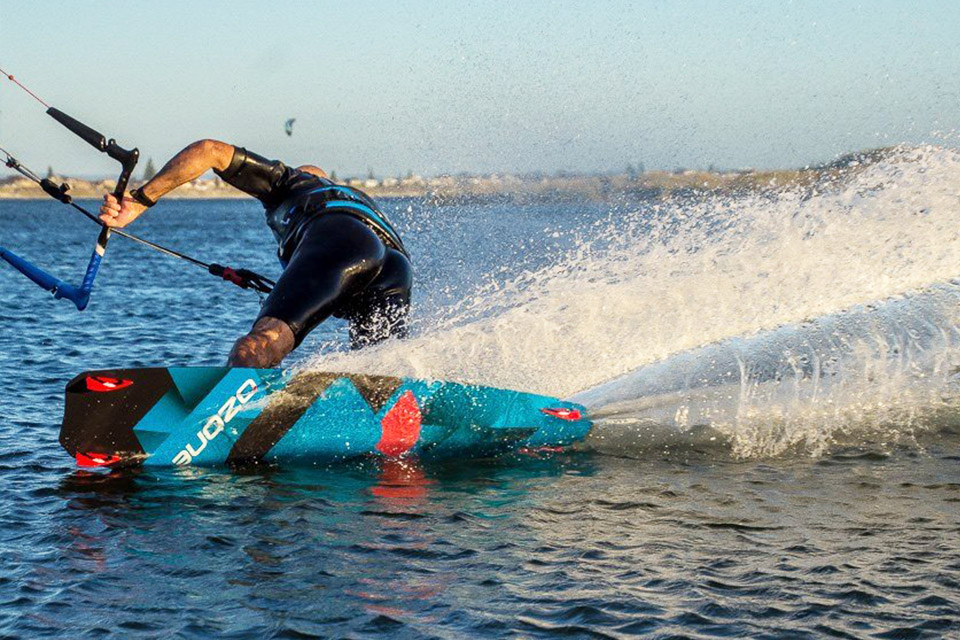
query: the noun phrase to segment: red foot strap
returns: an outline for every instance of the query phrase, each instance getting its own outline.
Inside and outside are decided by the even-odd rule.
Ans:
[[[78,466],[85,467],[103,467],[112,465],[121,461],[119,456],[109,454],[89,453],[86,454],[77,452],[76,459]]]
[[[376,449],[384,455],[390,457],[398,457],[410,450],[418,441],[421,429],[422,415],[420,408],[414,395],[411,391],[406,391],[381,420],[382,434]]]
[[[86,381],[87,390],[95,392],[111,392],[126,388],[132,385],[133,381],[129,380],[119,379],[102,376],[87,376]]]
[[[576,421],[582,419],[582,414],[578,409],[562,408],[545,408],[541,410],[541,413],[565,420],[572,421]]]

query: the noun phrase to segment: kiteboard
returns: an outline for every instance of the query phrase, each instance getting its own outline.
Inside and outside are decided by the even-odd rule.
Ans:
[[[344,373],[238,368],[187,367],[103,370],[83,373],[68,383],[60,443],[81,467],[160,467],[276,465],[319,465],[365,457],[437,459],[486,458],[523,450],[566,447],[586,437],[592,425],[583,406],[547,396],[454,382]]]

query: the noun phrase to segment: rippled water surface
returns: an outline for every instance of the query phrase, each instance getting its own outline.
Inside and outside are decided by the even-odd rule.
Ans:
[[[257,298],[162,256],[150,254],[114,238],[90,308],[81,315],[0,266],[0,358],[6,378],[0,409],[0,634],[5,637],[443,637],[802,637],[934,638],[960,635],[960,431],[953,413],[939,414],[936,428],[896,421],[858,436],[847,427],[844,444],[772,455],[742,455],[723,445],[598,453],[582,452],[426,467],[373,462],[329,469],[274,469],[250,475],[208,471],[105,474],[79,472],[57,443],[63,384],[83,369],[118,366],[217,365],[257,311]],[[501,331],[503,353],[468,350],[485,340],[499,318],[524,326],[525,294],[543,302],[532,273],[559,267],[598,220],[608,220],[610,206],[587,203],[431,207],[419,201],[389,201],[418,261],[418,328],[404,366],[439,366],[429,344],[430,322],[452,332],[443,346],[452,353],[437,374],[490,383],[484,364],[515,359],[537,390],[578,391],[557,362],[570,362],[571,344],[559,344],[541,368]],[[156,208],[136,231],[207,258],[276,274],[267,233],[254,202],[172,202]],[[96,231],[53,202],[0,202],[0,243],[66,276],[81,273]],[[625,344],[615,316],[598,322],[600,303],[546,317],[543,333],[615,329],[617,359],[606,372],[601,361],[576,364],[593,380],[622,373]],[[448,311],[490,284],[490,274],[518,297],[488,308]],[[335,323],[314,334],[299,358],[336,351],[344,329]],[[687,309],[712,327],[722,309]]]
[[[342,637],[389,632],[410,637],[591,635],[619,637],[642,632],[696,636],[811,637],[823,636],[930,637],[957,632],[960,573],[957,546],[960,481],[957,456],[940,453],[838,454],[823,460],[776,464],[571,457],[426,470],[376,467],[234,476],[211,473],[99,477],[29,463],[10,470],[17,458],[5,455],[7,490],[3,544],[4,628],[13,635],[96,635],[125,632],[192,637]]]

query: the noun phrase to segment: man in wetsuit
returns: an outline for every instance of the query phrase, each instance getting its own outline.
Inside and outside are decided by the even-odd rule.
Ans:
[[[351,344],[357,348],[405,334],[412,281],[412,268],[401,238],[373,200],[360,190],[332,183],[321,168],[309,165],[293,168],[232,145],[212,140],[201,140],[186,147],[169,161],[152,179],[118,203],[113,195],[105,195],[99,218],[110,227],[126,227],[168,192],[212,169],[227,183],[259,199],[265,208],[267,223],[280,243],[278,253],[284,270],[249,333],[236,341],[228,360],[229,366],[266,368],[278,365],[317,325],[332,315],[349,320]]]

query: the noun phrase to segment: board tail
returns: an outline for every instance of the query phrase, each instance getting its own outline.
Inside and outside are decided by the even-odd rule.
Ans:
[[[133,370],[111,370],[83,373],[67,383],[64,417],[60,435],[60,444],[82,466],[111,466],[126,461],[135,461],[144,457],[146,452],[133,430],[141,420],[173,386],[173,380],[166,368],[150,368]]]

